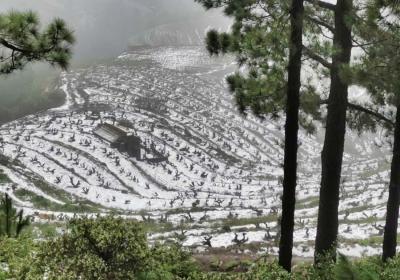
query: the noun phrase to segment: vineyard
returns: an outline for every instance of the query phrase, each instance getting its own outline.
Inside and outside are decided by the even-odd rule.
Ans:
[[[61,75],[56,90],[64,93],[67,101],[63,106],[10,122],[0,127],[0,187],[2,192],[8,192],[19,207],[34,216],[35,222],[61,222],[75,215],[90,215],[111,213],[145,221],[152,225],[150,241],[173,239],[197,250],[225,247],[229,249],[277,254],[278,250],[280,205],[283,152],[283,122],[240,115],[223,81],[225,75],[235,70],[232,58],[212,59],[199,47],[162,48],[149,49],[137,48],[121,55],[113,63],[72,70]],[[360,139],[357,134],[349,132],[344,160],[340,212],[340,251],[351,256],[375,255],[379,253],[382,239],[390,166],[389,147],[378,134],[365,135]],[[300,257],[313,257],[312,243],[315,238],[320,176],[320,154],[322,146],[323,126],[317,123],[318,131],[314,136],[300,131],[298,189],[297,193],[296,218],[294,254]],[[140,140],[137,148],[140,156],[134,157],[93,132],[104,124]]]

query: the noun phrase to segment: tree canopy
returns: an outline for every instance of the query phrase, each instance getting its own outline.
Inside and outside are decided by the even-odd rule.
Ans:
[[[61,67],[63,69],[67,68],[72,54],[71,48],[75,40],[73,33],[66,25],[62,19],[55,19],[42,30],[40,28],[40,23],[37,15],[33,11],[23,12],[12,11],[5,14],[0,14],[0,74],[7,74],[23,68],[27,63],[37,61],[46,61],[52,65]]]

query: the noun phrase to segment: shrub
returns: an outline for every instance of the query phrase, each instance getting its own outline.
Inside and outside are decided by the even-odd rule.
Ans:
[[[379,275],[378,274],[379,266],[371,266],[370,262],[365,260],[360,262],[353,263],[343,255],[339,255],[339,259],[337,264],[334,269],[335,275],[335,280],[346,280],[350,279],[355,280],[378,280]]]
[[[184,250],[178,244],[157,244],[149,247],[142,223],[110,216],[93,219],[86,218],[73,220],[68,223],[66,232],[57,238],[39,242],[35,242],[25,233],[18,238],[0,238],[0,280],[9,279],[40,280],[38,279],[59,280],[81,279],[90,280],[127,280],[131,279],[140,280],[266,280],[389,280],[400,279],[400,257],[395,258],[386,263],[375,257],[365,258],[352,261],[343,256],[339,255],[337,263],[320,258],[321,262],[316,266],[311,263],[306,263],[295,266],[291,274],[282,269],[277,262],[263,258],[253,263],[248,263],[248,272],[213,273],[201,272],[189,252]],[[232,270],[236,270],[236,265],[233,261],[226,266]]]
[[[148,246],[146,235],[140,222],[107,216],[94,219],[85,218],[72,220],[68,223],[66,232],[61,237],[41,242],[32,254],[33,258],[28,258],[28,252],[24,253],[18,262],[22,264],[28,264],[22,269],[18,269],[18,279],[27,279],[70,280],[74,279],[97,280],[127,280],[131,279],[142,280],[162,280],[185,279],[198,270],[189,253],[183,250],[177,245],[163,245],[157,244],[152,247]],[[3,260],[10,266],[17,261],[10,262],[8,258]]]
[[[33,240],[25,236],[17,238],[12,238],[4,237],[0,239],[0,279],[20,279],[16,277],[19,275],[24,275],[30,269],[29,264],[32,258],[37,247],[33,241]]]
[[[59,238],[42,243],[32,264],[31,265],[32,269],[26,274],[26,279],[37,279],[43,277],[50,280],[55,279],[95,279],[99,280],[120,279],[134,279],[134,275],[144,269],[147,265],[149,257],[149,250],[145,233],[140,223],[119,218],[109,217],[99,217],[93,220],[88,218],[72,220],[69,224],[67,232]]]
[[[263,261],[257,263],[244,275],[243,279],[246,280],[259,280],[263,279],[278,280],[290,280],[290,274],[281,267],[279,266],[277,262]]]
[[[384,265],[383,266],[383,272],[382,270],[381,275],[380,279],[389,280],[396,280],[400,278],[400,257],[396,257],[396,258],[390,260]]]
[[[196,272],[198,272],[198,268],[194,261],[189,253],[181,249],[180,245],[165,245],[157,244],[150,249],[150,253],[149,264],[147,267],[145,272],[140,273],[138,279],[143,280],[164,280],[183,279],[187,279],[191,275]]]

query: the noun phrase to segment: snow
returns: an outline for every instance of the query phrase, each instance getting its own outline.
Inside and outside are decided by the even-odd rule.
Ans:
[[[12,187],[29,190],[52,202],[62,205],[67,203],[49,194],[34,184],[33,176],[40,178],[53,188],[71,198],[70,203],[92,202],[104,212],[119,211],[123,216],[141,219],[149,217],[155,221],[165,220],[177,227],[183,223],[187,225],[185,246],[202,246],[204,235],[212,235],[212,247],[230,247],[235,233],[244,231],[250,242],[261,242],[264,246],[259,251],[277,254],[275,239],[278,229],[277,218],[280,213],[284,120],[260,120],[250,115],[246,118],[238,114],[231,96],[221,81],[226,74],[235,69],[235,64],[229,59],[213,61],[201,48],[157,48],[122,54],[111,66],[99,65],[63,73],[60,79],[60,88],[67,95],[64,106],[5,124],[0,127],[0,152],[12,162],[18,162],[20,169],[4,164],[0,167],[13,183],[0,185],[0,191],[10,193],[21,207],[29,213],[41,212],[52,213],[45,209],[34,209],[32,203],[16,197]],[[369,246],[361,246],[347,240],[366,240],[377,235],[384,218],[387,195],[386,188],[389,174],[390,148],[384,145],[380,148],[374,145],[372,140],[385,144],[383,133],[360,137],[349,130],[343,166],[343,179],[339,212],[342,249],[347,255],[357,256],[379,253],[379,249]],[[299,137],[299,165],[294,253],[298,256],[310,257],[314,254],[309,244],[314,241],[320,177],[320,155],[322,147],[323,132],[320,126],[316,135],[311,136],[301,129]],[[149,159],[156,157],[155,153],[164,155],[168,160],[157,164],[132,158],[126,154],[110,147],[109,141],[114,139],[102,133],[102,139],[93,133],[99,125],[114,122],[128,133],[140,137]],[[150,239],[173,238],[174,230],[151,234]],[[220,232],[225,221],[236,221],[241,225],[231,227],[232,232]],[[73,213],[53,212],[56,217],[72,216]],[[267,217],[267,223],[262,223],[262,217]],[[373,219],[376,224],[364,222]],[[263,212],[260,218],[256,210]]]

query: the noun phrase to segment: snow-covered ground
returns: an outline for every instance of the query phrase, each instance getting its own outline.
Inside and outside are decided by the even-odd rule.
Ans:
[[[9,180],[0,184],[1,191],[10,193],[21,207],[41,220],[73,215],[70,206],[87,205],[94,211],[117,211],[121,214],[162,224],[172,223],[172,229],[151,233],[150,239],[155,240],[181,237],[185,246],[204,247],[205,237],[210,237],[212,247],[228,247],[234,244],[235,233],[239,232],[238,239],[248,238],[247,243],[260,242],[260,252],[276,253],[277,220],[280,210],[280,204],[283,149],[283,121],[260,120],[250,115],[246,118],[239,115],[223,82],[223,76],[235,69],[231,59],[212,59],[200,48],[156,48],[121,54],[114,63],[64,73],[60,79],[60,88],[66,93],[66,102],[62,107],[14,121],[0,127],[0,167]],[[344,160],[340,213],[341,251],[348,255],[357,256],[379,253],[379,246],[371,242],[381,235],[387,195],[386,189],[389,163],[388,148],[378,149],[374,143],[380,141],[378,135],[368,135],[361,138],[349,131]],[[301,131],[300,142],[295,241],[295,254],[304,257],[312,256],[313,252],[308,243],[314,241],[318,198],[322,131],[313,136]],[[101,122],[113,124],[141,138],[142,143],[168,158],[165,162],[153,163],[128,157],[92,133]]]

